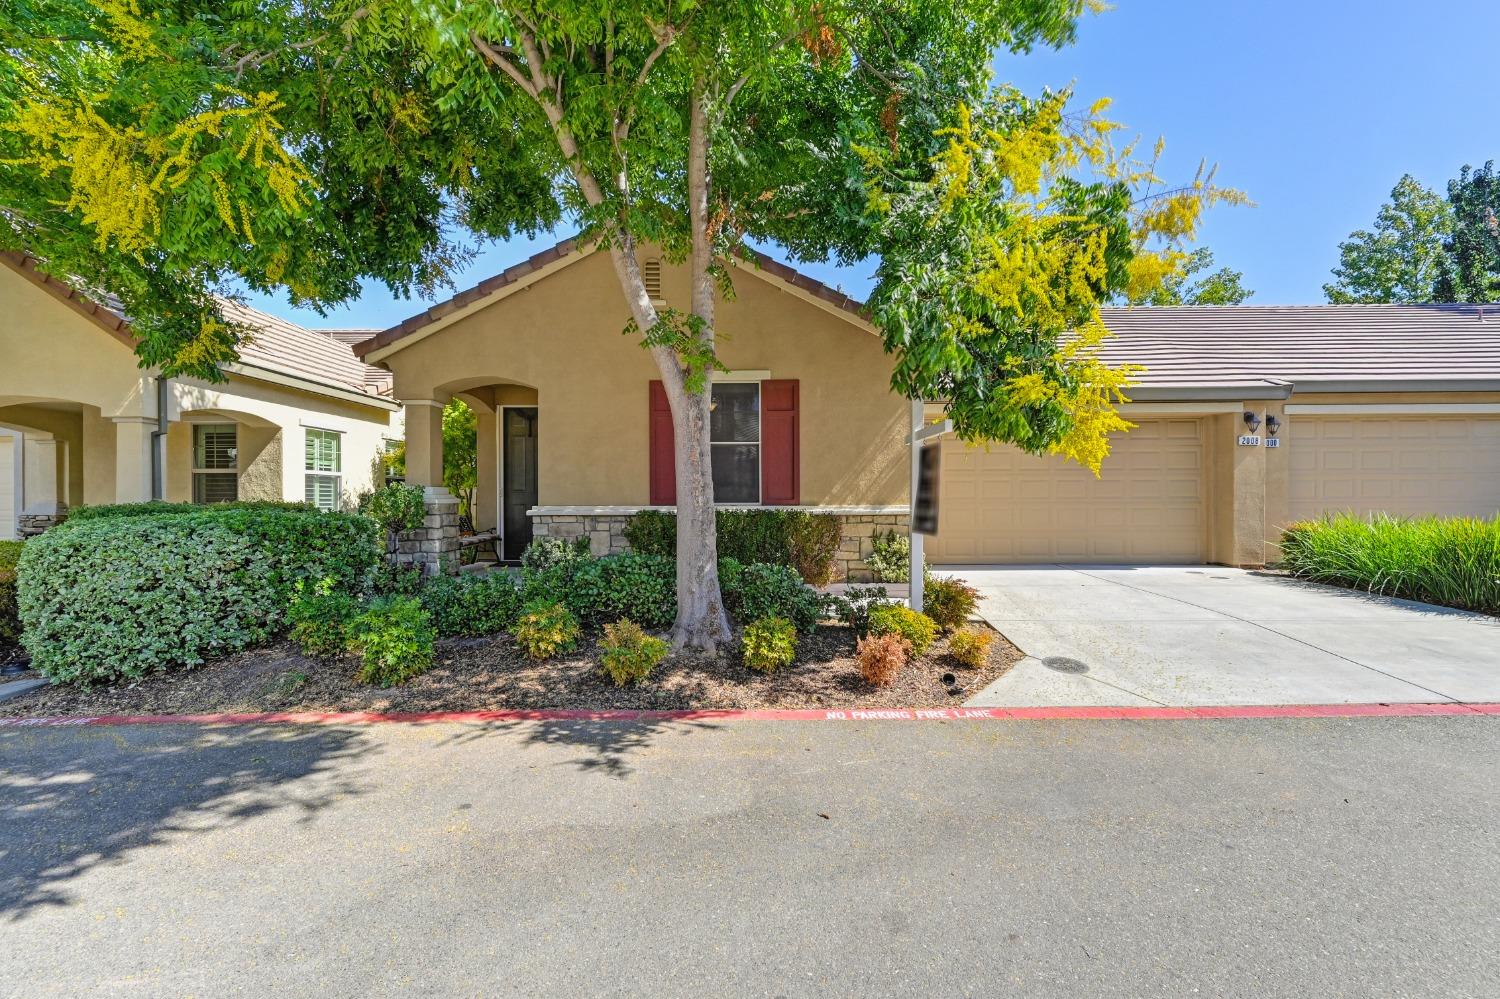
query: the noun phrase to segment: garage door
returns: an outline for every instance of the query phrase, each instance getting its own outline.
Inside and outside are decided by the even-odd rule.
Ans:
[[[1308,519],[1327,512],[1352,511],[1361,514],[1383,512],[1407,517],[1426,514],[1492,516],[1500,509],[1500,417],[1454,416],[1346,417],[1297,415],[1289,424],[1290,510],[1293,519]]]
[[[1054,457],[1036,458],[1011,447],[968,448],[955,440],[944,440],[939,536],[927,540],[929,559],[936,564],[1063,562],[1131,562],[1194,563],[1206,561],[1208,525],[1203,427],[1198,419],[1142,421],[1134,431],[1116,437],[1099,479],[1083,468]]]
[[[8,436],[0,436],[0,540],[13,540],[16,536],[16,519],[14,477],[14,437]]]

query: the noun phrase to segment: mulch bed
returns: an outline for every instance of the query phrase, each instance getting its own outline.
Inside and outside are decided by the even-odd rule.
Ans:
[[[50,687],[0,703],[0,717],[283,711],[345,711],[412,712],[523,709],[590,709],[927,708],[959,705],[1008,670],[1022,655],[997,632],[988,663],[978,670],[965,667],[946,654],[947,639],[939,639],[924,657],[909,664],[890,688],[876,689],[862,681],[854,658],[855,638],[848,627],[824,624],[800,641],[798,663],[769,676],[746,669],[735,651],[715,657],[680,657],[663,664],[641,685],[617,689],[598,667],[592,636],[574,653],[541,663],[528,660],[508,636],[443,640],[431,670],[399,687],[385,690],[355,684],[353,662],[308,660],[289,642],[242,653],[190,670],[168,671],[131,684],[95,687]],[[945,673],[955,677],[952,689],[941,680]]]

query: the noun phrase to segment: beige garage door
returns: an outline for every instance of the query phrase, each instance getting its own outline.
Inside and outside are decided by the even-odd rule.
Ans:
[[[1293,519],[1308,519],[1327,512],[1352,511],[1361,514],[1383,512],[1407,517],[1426,514],[1492,516],[1500,509],[1500,417],[1460,416],[1343,417],[1298,415],[1289,420],[1290,512]]]
[[[13,540],[16,536],[16,517],[14,479],[14,438],[10,436],[0,437],[0,540]]]
[[[1135,430],[1116,438],[1100,478],[1061,458],[1035,458],[1008,446],[986,451],[951,440],[944,441],[939,535],[927,541],[929,560],[936,564],[1067,562],[1197,563],[1205,561],[1208,530],[1204,439],[1200,420],[1143,420]]]

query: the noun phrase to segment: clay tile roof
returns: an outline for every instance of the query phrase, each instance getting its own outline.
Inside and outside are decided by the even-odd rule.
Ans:
[[[508,286],[587,245],[580,237],[570,237],[445,300],[354,346],[354,352],[361,357],[388,346],[423,328]],[[764,255],[745,248],[739,255],[749,263],[785,282],[853,314],[864,318],[863,304],[828,286]]]
[[[1143,386],[1192,386],[1264,383],[1271,381],[1300,383],[1427,379],[1433,381],[1500,378],[1500,306],[1454,305],[1378,305],[1132,307],[1102,309],[1102,319],[1112,333],[1102,352],[1108,364],[1132,363],[1146,366]]]
[[[250,337],[241,343],[239,352],[241,363],[307,379],[336,387],[357,391],[366,391],[365,365],[357,359],[347,345],[324,333],[309,329],[230,300],[220,299],[219,303],[226,320],[251,328]]]

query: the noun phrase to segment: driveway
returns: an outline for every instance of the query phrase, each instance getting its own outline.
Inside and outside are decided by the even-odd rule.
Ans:
[[[1469,702],[1500,702],[1500,619],[1417,603],[1378,597],[1264,573],[1215,567],[1048,566],[966,569],[952,572],[981,590],[980,614],[1028,655],[1026,659],[969,703],[986,706],[1092,706]]]

